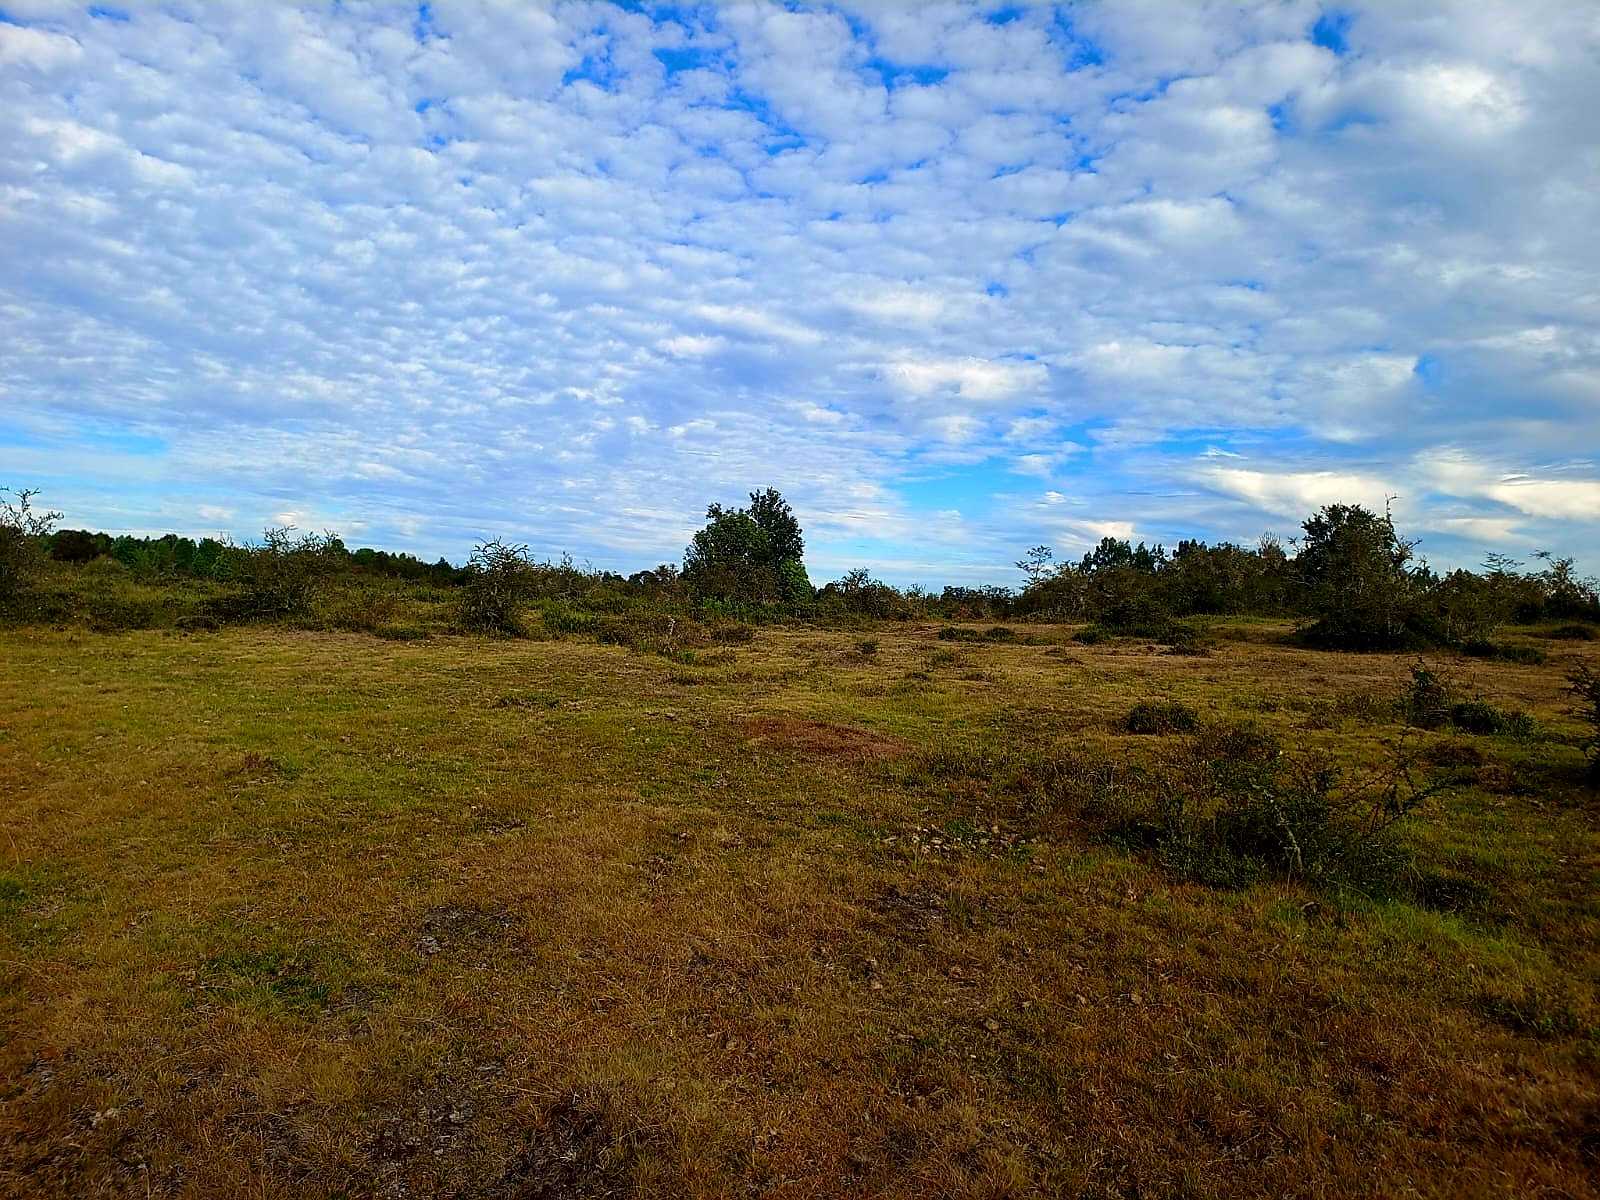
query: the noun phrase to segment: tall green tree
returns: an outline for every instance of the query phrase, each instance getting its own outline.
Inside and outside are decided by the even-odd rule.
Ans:
[[[811,599],[813,592],[802,562],[804,543],[802,529],[787,501],[771,487],[751,494],[749,508],[733,508],[714,503],[707,507],[706,526],[696,533],[685,552],[682,579],[701,598],[741,601],[758,604],[799,604]]]
[[[1351,649],[1393,648],[1406,642],[1420,590],[1412,575],[1414,543],[1399,536],[1389,511],[1379,514],[1360,505],[1330,504],[1305,521],[1295,564],[1304,592],[1305,609],[1315,620],[1306,632],[1314,642]]]

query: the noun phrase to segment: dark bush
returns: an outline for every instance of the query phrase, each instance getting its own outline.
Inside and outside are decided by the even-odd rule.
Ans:
[[[1411,681],[1400,701],[1400,709],[1407,724],[1424,729],[1438,729],[1449,720],[1453,687],[1445,677],[1419,660],[1412,668]]]
[[[1132,709],[1125,720],[1125,727],[1128,732],[1136,734],[1167,734],[1193,731],[1198,725],[1198,715],[1192,708],[1179,702],[1164,701],[1160,702],[1141,702]]]
[[[1598,636],[1594,627],[1588,625],[1575,623],[1569,623],[1554,627],[1542,635],[1550,639],[1584,641],[1594,641]]]
[[[1334,504],[1326,506],[1303,524],[1304,536],[1294,563],[1303,587],[1302,601],[1313,622],[1303,630],[1310,644],[1337,649],[1360,650],[1391,649],[1414,641],[1420,582],[1410,568],[1414,545],[1399,536],[1388,512],[1380,515],[1358,505]]]
[[[248,619],[305,618],[311,616],[316,601],[343,563],[344,547],[333,534],[298,534],[292,526],[266,529],[259,544],[225,547],[220,573],[238,588],[236,595],[219,607],[225,614]]]
[[[1480,698],[1453,704],[1449,711],[1450,723],[1465,732],[1477,735],[1507,734],[1524,738],[1533,732],[1534,724],[1528,714],[1520,712],[1507,712]]]
[[[1531,665],[1539,665],[1546,661],[1546,654],[1537,647],[1493,642],[1481,639],[1473,639],[1462,644],[1462,653],[1470,657],[1510,662]]]
[[[62,514],[52,511],[41,511],[33,507],[32,500],[38,491],[26,488],[15,492],[0,487],[0,606],[13,606],[37,578],[45,560],[44,540]]]

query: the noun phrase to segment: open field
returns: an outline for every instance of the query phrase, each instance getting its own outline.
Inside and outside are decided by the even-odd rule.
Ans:
[[[1531,738],[1415,732],[1459,785],[1400,830],[1434,889],[1377,901],[1272,880],[1234,891],[1183,881],[1031,776],[1050,763],[1138,763],[1179,739],[1123,731],[1135,702],[1177,698],[1212,723],[1246,719],[1358,771],[1380,760],[1414,656],[1325,654],[1280,644],[1275,625],[1239,622],[1209,656],[1175,656],[1135,641],[1080,646],[1066,627],[1021,626],[1018,641],[940,641],[932,624],[850,632],[784,627],[685,662],[586,641],[403,641],[257,627],[196,634],[3,631],[0,645],[0,1194],[20,1196],[1559,1196],[1600,1196],[1600,913],[1596,817],[1561,680],[1592,648],[1552,642],[1544,665],[1448,659],[1461,686],[1536,719]]]

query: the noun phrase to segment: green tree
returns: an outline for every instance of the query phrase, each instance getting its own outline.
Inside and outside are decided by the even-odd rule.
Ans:
[[[1380,649],[1398,647],[1408,639],[1408,627],[1414,614],[1419,590],[1412,577],[1414,543],[1398,536],[1389,510],[1380,515],[1360,505],[1330,504],[1306,520],[1295,563],[1304,590],[1306,610],[1315,620],[1306,633],[1314,642],[1348,649]]]
[[[698,597],[709,599],[744,601],[759,604],[797,604],[809,601],[814,593],[801,561],[804,544],[801,528],[789,505],[774,488],[750,493],[750,508],[733,508],[714,503],[707,507],[707,525],[695,534],[685,553],[682,578]]]

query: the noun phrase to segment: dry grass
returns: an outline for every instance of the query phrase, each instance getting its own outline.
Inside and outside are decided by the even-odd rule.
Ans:
[[[1157,738],[1127,736],[1121,724],[1137,701],[1178,700],[1209,720],[1247,718],[1355,764],[1373,761],[1397,727],[1373,698],[1398,693],[1411,659],[1300,652],[1253,625],[1203,658],[1172,657],[1140,643],[1072,645],[1068,630],[1030,628],[1030,643],[939,642],[934,626],[882,629],[869,656],[852,633],[781,629],[691,666],[584,641],[399,643],[354,635],[245,630],[190,636],[4,632],[0,647],[0,1194],[22,1196],[488,1197],[687,1196],[1596,1196],[1598,837],[1560,678],[1588,647],[1553,645],[1547,666],[1453,662],[1462,685],[1537,716],[1544,733],[1533,741],[1428,734],[1465,788],[1412,834],[1419,861],[1468,887],[1475,906],[1342,902],[1279,884],[1225,892],[1184,884],[1094,839],[1072,813],[1030,810],[974,770],[946,778],[929,765],[957,755],[1144,754]]]

